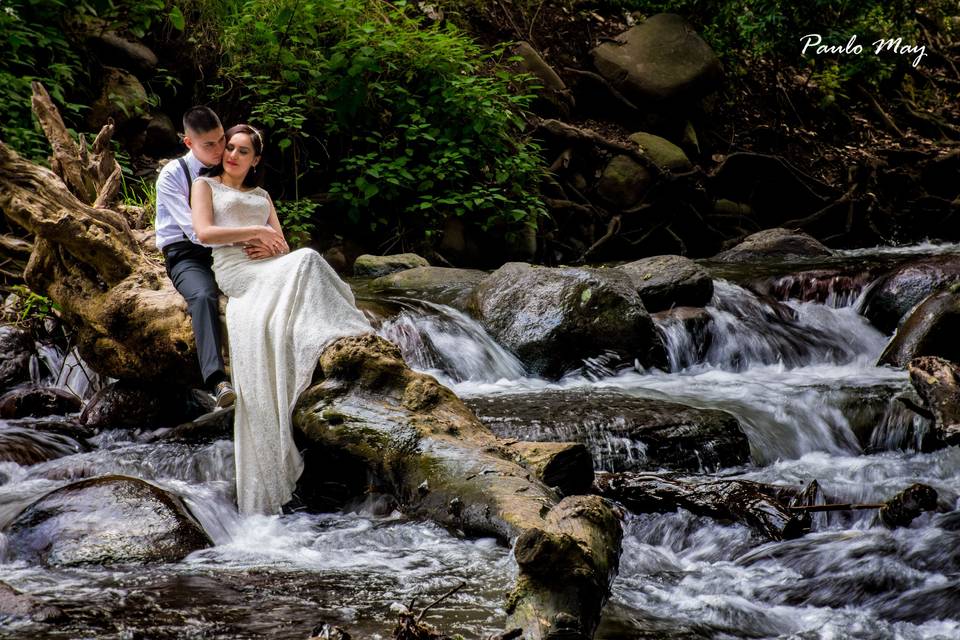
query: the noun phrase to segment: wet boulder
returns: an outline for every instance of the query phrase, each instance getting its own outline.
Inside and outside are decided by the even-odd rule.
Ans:
[[[746,262],[767,259],[802,258],[830,256],[833,252],[813,237],[805,233],[781,228],[774,228],[758,232],[746,237],[743,241],[732,248],[717,254],[713,259],[722,262]]]
[[[627,273],[616,269],[567,268],[534,267],[525,263],[507,263],[484,280],[475,290],[471,303],[471,310],[495,340],[515,353],[532,374],[555,378],[583,365],[583,360],[601,355],[630,363],[636,360],[643,366],[664,367],[666,360],[665,351],[659,334]]]
[[[595,67],[611,84],[628,98],[639,104],[677,99],[695,100],[716,89],[722,79],[722,70],[719,60],[710,47],[682,17],[674,14],[657,14],[616,37],[613,41],[603,43],[591,52]]]
[[[25,509],[5,530],[9,554],[14,559],[60,565],[171,562],[179,561],[194,551],[212,546],[212,542],[201,526],[177,497],[147,482],[136,478],[112,475],[83,480],[50,492]]]
[[[886,346],[879,359],[878,364],[905,367],[914,358],[922,356],[937,356],[960,363],[960,343],[956,338],[960,329],[960,295],[949,291],[941,291],[930,296],[914,309]]]
[[[469,398],[464,401],[498,437],[540,442],[580,442],[585,444],[593,456],[596,469],[611,472],[665,469],[697,472],[745,464],[750,460],[749,443],[741,426],[733,415],[719,410],[699,409],[664,400],[634,397],[614,391],[584,390],[515,394]]]
[[[703,307],[709,303],[713,295],[713,281],[707,272],[695,262],[685,257],[673,255],[664,255],[645,258],[617,267],[628,274],[648,312],[653,313],[676,307]]]
[[[88,447],[75,437],[63,432],[18,426],[7,422],[0,429],[0,462],[13,462],[22,466],[27,466],[86,451]]]
[[[30,358],[34,351],[34,343],[29,331],[12,326],[0,326],[0,391],[5,390],[15,385],[30,379]]]
[[[370,283],[370,290],[391,295],[401,295],[447,305],[463,311],[467,308],[470,297],[479,283],[487,277],[487,273],[479,270],[426,266],[401,271],[377,278]]]
[[[372,277],[378,277],[387,275],[391,273],[419,267],[428,267],[429,263],[425,258],[413,253],[402,253],[404,254],[381,255],[364,254],[357,257],[353,266],[353,272],[355,276]]]
[[[160,429],[142,440],[149,442],[179,442],[195,444],[203,444],[213,442],[217,440],[233,438],[233,431],[235,406],[224,410],[213,411],[188,422],[170,428]]]
[[[15,388],[0,396],[0,418],[42,417],[52,415],[62,415],[79,411],[81,407],[81,400],[74,394],[62,389],[51,387],[41,387],[34,385],[28,385],[23,387]]]
[[[81,423],[92,428],[156,428],[169,427],[190,421],[214,409],[214,401],[209,395],[200,391],[178,386],[143,385],[131,382],[119,381],[105,386],[90,399],[80,418]]]
[[[912,309],[933,293],[945,288],[960,279],[960,256],[949,255],[932,257],[913,261],[900,265],[881,277],[865,296],[861,313],[870,320],[872,324],[885,333],[890,334],[905,320]]]

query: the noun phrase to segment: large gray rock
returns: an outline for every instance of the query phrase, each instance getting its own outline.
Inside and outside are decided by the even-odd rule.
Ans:
[[[716,89],[722,78],[722,69],[718,58],[709,46],[683,18],[674,14],[657,14],[621,34],[612,42],[606,42],[591,51],[596,68],[611,84],[627,97],[640,104],[676,99],[697,99]]]
[[[0,392],[30,379],[30,358],[34,351],[34,345],[30,332],[13,326],[0,326]]]
[[[960,341],[956,340],[960,332],[960,294],[949,291],[942,291],[932,295],[922,302],[907,318],[887,345],[880,357],[878,364],[905,367],[912,359],[922,356],[936,356],[960,363]]]
[[[485,272],[478,270],[448,268],[444,267],[424,266],[397,272],[373,280],[369,285],[372,291],[390,294],[407,296],[422,300],[448,305],[460,310],[466,310],[471,295],[479,283],[489,275]]]
[[[180,147],[180,142],[177,128],[170,117],[161,112],[154,112],[150,116],[144,132],[143,153],[155,157],[168,157],[172,151]]]
[[[498,342],[515,353],[532,373],[554,378],[582,365],[584,359],[606,354],[630,362],[637,360],[644,366],[665,366],[665,354],[661,339],[627,273],[616,269],[561,268],[534,267],[525,263],[507,263],[484,280],[475,290],[471,305],[472,312]]]
[[[428,267],[429,263],[425,258],[413,253],[405,253],[381,256],[366,254],[358,256],[353,265],[353,272],[355,276],[380,277],[399,271],[421,267]]]
[[[613,157],[603,170],[596,188],[598,194],[605,200],[616,208],[625,209],[632,207],[639,202],[651,184],[653,179],[649,171],[627,155],[618,155]]]
[[[754,233],[732,248],[716,255],[713,260],[724,262],[744,262],[768,259],[819,257],[833,255],[832,251],[817,240],[806,233],[779,228],[773,228]]]
[[[140,479],[122,476],[104,476],[80,481],[50,492],[23,511],[6,529],[8,552],[13,559],[34,562],[40,561],[53,565],[108,564],[138,562],[177,562],[193,551],[212,546],[212,541],[178,498],[155,486]]]
[[[694,261],[682,256],[666,255],[645,258],[617,267],[628,274],[642,300],[647,311],[652,313],[675,307],[703,307],[709,303],[713,294],[713,281],[707,272]]]
[[[906,319],[908,312],[933,293],[960,279],[960,256],[947,255],[920,259],[900,265],[881,277],[865,296],[861,313],[870,320],[872,324],[885,333],[890,334]]]
[[[668,401],[633,397],[615,392],[590,389],[468,398],[464,400],[484,423],[499,437],[529,441],[582,442],[590,449],[597,470],[616,472],[667,469],[697,472],[745,464],[750,460],[749,443],[737,419],[731,414],[720,410],[698,409]]]
[[[214,401],[207,393],[183,387],[170,387],[148,386],[119,381],[103,387],[89,400],[80,418],[80,423],[91,428],[135,428],[148,429],[174,426],[194,419],[214,409]]]
[[[675,172],[684,172],[692,170],[693,166],[687,156],[681,148],[668,140],[656,135],[644,132],[638,132],[631,135],[628,139],[638,145],[646,156],[663,169]]]

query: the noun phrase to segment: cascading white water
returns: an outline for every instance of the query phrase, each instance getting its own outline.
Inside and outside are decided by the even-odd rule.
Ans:
[[[392,626],[388,603],[418,596],[419,607],[445,592],[457,578],[470,586],[432,611],[443,630],[479,639],[503,627],[502,594],[509,589],[515,567],[508,551],[489,540],[464,541],[430,524],[359,513],[240,518],[232,503],[232,448],[230,443],[145,445],[130,432],[110,431],[96,436],[94,450],[28,466],[0,461],[0,520],[9,519],[35,498],[74,479],[109,473],[136,474],[181,496],[216,543],[178,563],[154,567],[50,569],[8,559],[0,565],[0,580],[69,609],[70,623],[37,636],[37,626],[16,621],[13,632],[32,637],[181,637],[186,632],[204,638],[304,638],[316,622],[342,624],[358,637],[385,638]],[[382,323],[379,333],[399,344],[409,364],[434,375],[462,396],[533,395],[559,389],[647,397],[728,411],[740,421],[750,441],[752,464],[722,471],[727,476],[793,486],[817,479],[829,500],[877,503],[918,480],[936,488],[943,510],[956,509],[960,497],[960,449],[917,453],[925,424],[894,398],[910,385],[903,370],[873,366],[886,340],[856,313],[856,307],[769,300],[719,280],[700,335],[681,322],[661,324],[670,357],[670,372],[628,371],[605,377],[599,365],[556,382],[527,377],[521,364],[467,316],[442,305],[406,300],[399,315]],[[849,638],[880,640],[960,637],[957,578],[960,574],[960,521],[955,512],[921,515],[910,528],[891,531],[874,526],[874,512],[839,512],[817,517],[814,532],[792,542],[763,542],[745,527],[680,513],[627,516],[620,572],[596,640],[631,638]],[[634,449],[631,460],[643,460],[643,452]]]

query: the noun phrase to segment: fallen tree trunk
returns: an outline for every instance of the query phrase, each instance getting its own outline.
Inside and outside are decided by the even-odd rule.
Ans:
[[[623,503],[627,508],[636,513],[667,513],[683,508],[695,514],[745,524],[771,540],[782,540],[800,537],[808,527],[802,514],[794,514],[778,497],[779,488],[743,480],[714,480],[696,483],[658,475],[625,472],[612,474],[598,474],[595,483],[596,493]]]
[[[193,335],[185,303],[165,274],[158,254],[142,251],[125,218],[113,210],[92,207],[93,202],[108,200],[110,175],[101,182],[78,173],[86,164],[64,160],[73,150],[61,153],[56,150],[66,148],[63,137],[69,138],[61,120],[48,114],[41,119],[48,136],[56,141],[54,162],[92,202],[81,201],[54,173],[21,158],[0,141],[0,209],[17,224],[35,235],[33,250],[24,275],[31,290],[48,296],[61,307],[64,321],[75,330],[78,349],[82,357],[101,374],[118,378],[187,383],[199,380]],[[111,130],[105,130],[98,138],[94,148],[108,148]],[[92,166],[103,167],[103,155]],[[45,104],[42,93],[35,103]],[[88,183],[95,186],[84,192]]]
[[[338,452],[333,455],[357,460],[365,466],[373,490],[395,495],[404,512],[433,520],[463,534],[491,536],[512,544],[520,572],[507,604],[508,630],[519,626],[527,639],[592,637],[618,565],[622,533],[618,512],[599,496],[582,495],[563,498],[536,478],[532,471],[512,461],[512,451],[494,436],[454,394],[427,375],[415,373],[406,366],[398,349],[378,336],[340,338],[321,355],[314,385],[301,395],[293,420],[312,445]]]

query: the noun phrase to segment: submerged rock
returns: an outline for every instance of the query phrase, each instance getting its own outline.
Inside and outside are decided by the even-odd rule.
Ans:
[[[960,256],[949,255],[926,258],[910,262],[899,266],[881,277],[866,295],[862,307],[862,314],[870,320],[872,324],[885,333],[890,334],[907,319],[909,312],[917,305],[934,293],[946,287],[960,279]]]
[[[802,232],[792,231],[781,228],[774,228],[755,233],[745,238],[742,242],[730,249],[717,254],[713,259],[722,262],[745,262],[772,258],[776,259],[802,257],[817,257],[833,255],[832,251],[810,235]]]
[[[4,582],[0,581],[0,620],[7,618],[28,618],[37,622],[53,622],[64,617],[63,611],[54,606],[48,605],[41,599],[20,592]]]
[[[78,440],[66,434],[8,425],[0,428],[0,462],[13,462],[22,466],[27,466],[82,452],[90,449]]]
[[[0,397],[0,418],[42,417],[52,415],[60,415],[77,412],[81,407],[81,400],[74,394],[58,388],[31,385],[8,391]]]
[[[661,338],[627,273],[616,269],[563,268],[534,267],[525,263],[507,263],[484,280],[476,289],[471,305],[474,313],[494,339],[515,353],[532,373],[554,378],[583,365],[584,359],[606,354],[631,363],[635,358],[644,366],[664,367],[666,358]]]
[[[89,401],[80,418],[81,423],[92,428],[159,428],[180,424],[194,419],[213,410],[215,402],[208,394],[184,387],[148,385],[120,381],[110,384],[98,391]]]
[[[653,313],[676,307],[703,307],[709,303],[713,295],[713,282],[708,273],[694,261],[682,256],[664,255],[645,258],[619,266],[618,269],[625,271],[630,277],[648,312]]]
[[[354,276],[378,277],[387,275],[394,272],[420,267],[426,267],[430,264],[425,258],[413,253],[406,253],[380,256],[369,254],[360,255],[355,261],[353,267]]]
[[[180,560],[193,551],[212,546],[212,542],[203,529],[177,497],[147,482],[136,478],[112,475],[83,480],[50,492],[24,510],[6,529],[8,552],[13,559],[31,562],[41,561],[53,565],[104,564],[139,562],[171,562]]]
[[[498,437],[530,441],[556,441],[582,442],[590,449],[597,469],[611,472],[665,469],[691,471],[711,470],[744,464],[750,460],[749,443],[737,419],[725,411],[695,408],[663,400],[634,397],[614,392],[591,390],[556,391],[470,398],[464,400]]]
[[[879,359],[878,364],[905,367],[914,358],[922,356],[936,356],[960,362],[960,343],[956,338],[960,329],[960,295],[949,291],[941,291],[930,296],[915,308],[887,345]]]
[[[30,358],[34,350],[34,345],[30,332],[16,327],[6,325],[0,327],[0,392],[15,385],[30,379]]]

